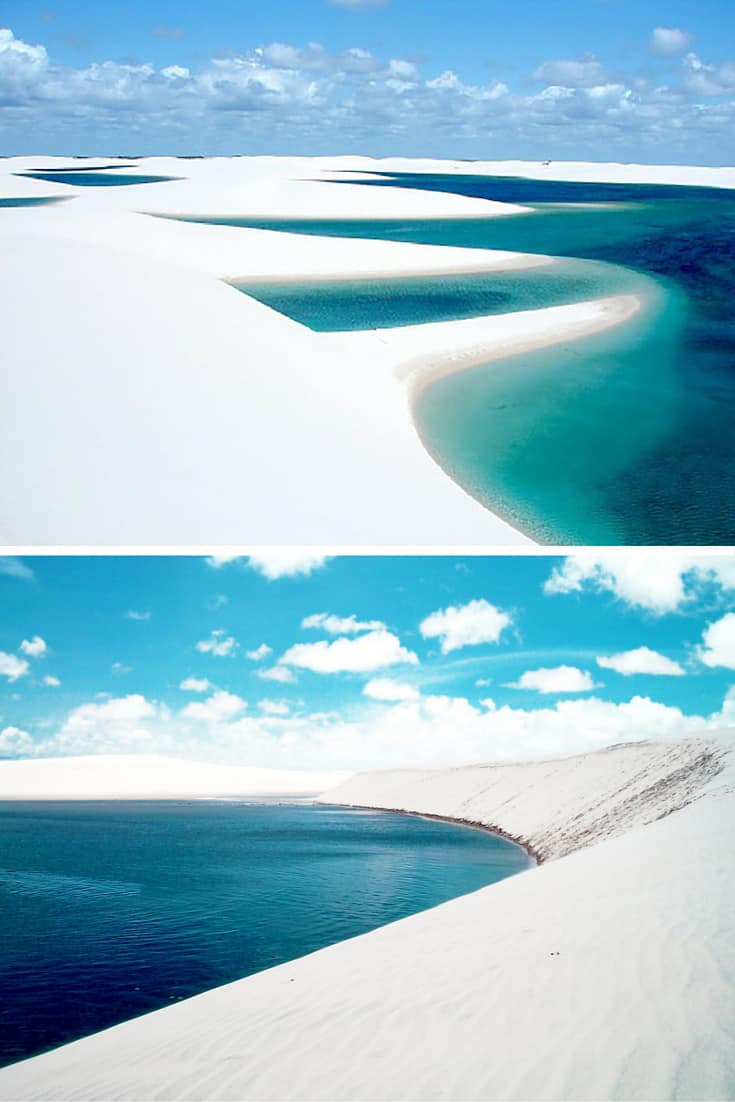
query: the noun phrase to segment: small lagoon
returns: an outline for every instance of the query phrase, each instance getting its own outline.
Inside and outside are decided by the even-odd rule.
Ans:
[[[10,1063],[217,986],[295,958],[475,890],[529,867],[532,860],[517,846],[491,833],[404,815],[308,805],[219,801],[0,803],[0,917],[4,942],[0,961],[0,1064]]]
[[[128,186],[133,185],[172,181],[179,178],[169,176],[140,174],[136,175],[120,173],[116,171],[114,176],[108,175],[107,171],[100,171],[84,168],[65,171],[55,169],[40,171],[31,171],[15,174],[22,177],[82,187]]]
[[[39,197],[35,196],[33,197],[0,197],[0,209],[8,208],[29,207],[34,207],[56,203],[62,201],[67,197],[63,196]]]

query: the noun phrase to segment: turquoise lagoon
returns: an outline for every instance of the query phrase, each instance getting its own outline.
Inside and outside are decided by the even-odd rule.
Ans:
[[[395,174],[375,177],[368,185],[440,190],[527,205],[529,212],[496,218],[351,220],[192,218],[185,220],[328,236],[355,237],[510,250],[565,258],[553,267],[470,277],[401,281],[242,288],[315,329],[346,329],[474,316],[641,290],[644,309],[619,328],[447,377],[425,389],[413,408],[421,437],[434,458],[470,493],[540,541],[597,544],[730,544],[735,537],[735,193],[720,189],[667,186],[589,184],[478,176]]]
[[[403,815],[291,803],[217,801],[20,803],[0,803],[0,919],[4,939],[0,956],[0,1064],[7,1064],[271,966],[277,965],[485,886],[529,867],[533,862],[521,848],[491,833]]]

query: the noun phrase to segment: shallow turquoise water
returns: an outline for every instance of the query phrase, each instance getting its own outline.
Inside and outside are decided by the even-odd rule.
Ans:
[[[610,265],[562,259],[546,266],[482,274],[474,273],[433,277],[327,280],[304,282],[261,283],[250,281],[232,282],[239,290],[316,331],[344,331],[403,326],[443,320],[453,320],[556,305],[619,293],[623,287],[632,292],[640,288],[646,281],[636,274]]]
[[[529,867],[531,861],[519,847],[487,832],[405,816],[328,807],[207,802],[0,803],[0,1064],[12,1062],[216,986],[300,956],[480,888]]]
[[[532,205],[530,213],[497,218],[346,220],[257,220],[232,217],[202,221],[331,236],[373,238],[547,254],[613,265],[597,275],[610,294],[609,275],[616,272],[623,291],[634,272],[653,281],[658,288],[643,316],[612,333],[568,343],[440,380],[417,401],[415,413],[423,440],[438,462],[475,496],[520,525],[535,538],[566,543],[725,544],[735,540],[735,192],[710,188],[593,184],[476,176],[396,174],[373,179],[372,186],[423,188]],[[486,287],[443,297],[429,280],[424,304],[389,307],[408,322],[474,315],[483,304]],[[528,309],[529,278],[505,281],[503,309]],[[540,277],[538,305],[557,304],[557,288]],[[359,298],[354,302],[355,326],[370,313]],[[345,307],[328,306],[344,328]],[[304,301],[288,309],[305,311]]]

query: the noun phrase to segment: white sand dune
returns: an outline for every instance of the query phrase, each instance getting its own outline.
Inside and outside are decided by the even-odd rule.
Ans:
[[[0,761],[0,800],[27,799],[166,799],[243,797],[265,795],[316,795],[326,787],[344,780],[349,774],[333,772],[316,772],[233,766],[181,760],[155,755],[116,755],[112,754],[59,758],[12,760]]]
[[[480,820],[527,839],[547,861],[514,877],[428,911],[0,1071],[1,1099],[732,1099],[735,1082],[735,942],[733,938],[735,834],[735,746],[732,731],[704,739],[621,745],[595,753],[543,762],[428,771],[403,770],[357,775],[326,795],[324,799]]]
[[[400,168],[464,171],[522,171],[518,165],[458,165],[453,162],[370,161],[364,158],[153,158],[137,161],[135,171],[180,177],[170,182],[105,188],[78,187],[16,175],[28,169],[116,162],[9,157],[0,165],[0,196],[68,196],[67,203],[0,210],[0,295],[3,305],[3,401],[0,407],[0,460],[6,473],[0,493],[0,537],[6,545],[304,544],[363,545],[520,545],[531,541],[463,492],[427,455],[412,425],[405,367],[434,350],[432,325],[376,333],[317,334],[238,292],[222,280],[453,273],[546,262],[512,253],[390,242],[335,239],[179,222],[150,214],[392,218],[501,216],[524,208],[455,195],[393,188],[340,187],[330,181],[338,172]],[[586,304],[441,324],[441,353],[450,363],[472,348],[475,362],[521,348],[515,335],[522,325],[531,341],[572,339],[627,315]],[[649,177],[735,185],[732,170],[649,169]],[[629,179],[621,166],[586,166],[598,178]],[[549,174],[550,168],[524,165],[523,172]],[[578,178],[585,166],[568,166]]]

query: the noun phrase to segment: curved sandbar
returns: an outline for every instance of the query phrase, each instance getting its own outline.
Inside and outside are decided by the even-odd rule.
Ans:
[[[624,323],[635,315],[641,308],[640,296],[628,294],[564,306],[550,307],[538,311],[499,315],[504,323],[496,335],[470,346],[457,348],[435,355],[428,353],[402,363],[396,373],[407,385],[413,403],[424,388],[440,378],[527,352],[582,338]],[[537,314],[535,325],[529,313]]]
[[[735,898],[732,874],[735,845],[735,748],[732,731],[693,739],[623,744],[593,753],[544,761],[431,770],[395,770],[359,775],[321,797],[325,800],[497,821],[535,846],[545,863],[481,891],[0,1071],[0,1097],[7,1099],[571,1099],[730,1098],[735,1066],[730,1042],[735,1019],[735,950],[730,934]]]

